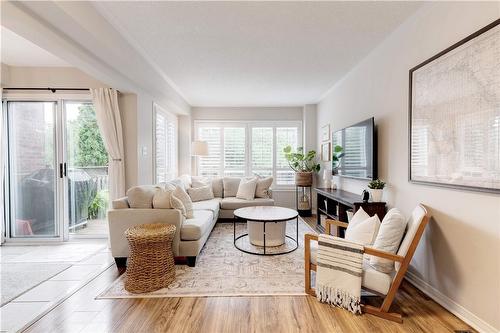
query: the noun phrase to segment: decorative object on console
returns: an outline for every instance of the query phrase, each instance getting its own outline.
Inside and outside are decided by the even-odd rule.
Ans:
[[[374,202],[381,202],[381,201],[383,194],[383,190],[386,184],[382,181],[380,179],[376,179],[369,182],[368,187],[369,187],[373,203]]]
[[[369,200],[370,195],[369,191],[365,190],[363,190],[362,194],[362,198],[363,202],[368,202]]]
[[[323,177],[324,187],[329,188],[330,188],[331,184],[331,180],[330,171],[326,169],[324,169],[322,179]]]
[[[321,160],[326,162],[329,161],[330,161],[331,143],[329,142],[325,143],[324,142],[321,146]]]
[[[312,150],[306,153],[305,154],[302,147],[297,148],[296,152],[292,152],[292,148],[290,145],[285,147],[283,151],[286,159],[291,169],[295,171],[296,199],[296,206],[300,216],[312,216],[312,192],[311,187],[313,183],[313,172],[320,172],[320,164],[317,163],[315,159],[316,155],[316,151]]]
[[[325,142],[330,140],[330,124],[329,124],[322,126],[322,141]]]
[[[500,193],[500,184],[498,139],[500,135],[500,127],[498,123],[500,99],[500,90],[497,85],[500,80],[500,64],[498,60],[500,51],[500,19],[497,20],[409,70],[410,91],[409,96],[409,182],[488,192]]]

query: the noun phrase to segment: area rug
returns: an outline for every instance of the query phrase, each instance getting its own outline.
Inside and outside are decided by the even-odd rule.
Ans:
[[[304,295],[304,252],[303,241],[305,233],[316,233],[306,223],[299,219],[299,249],[287,254],[272,256],[261,256],[244,253],[235,248],[233,242],[233,223],[217,223],[199,256],[195,268],[184,265],[176,265],[176,280],[167,288],[161,289],[154,292],[141,294],[131,294],[124,289],[125,273],[116,280],[104,291],[95,298],[100,299],[133,298],[195,297],[216,296],[258,296],[281,295]],[[287,225],[287,234],[295,238],[296,232],[295,221],[289,221]],[[240,235],[246,232],[246,223],[237,223],[237,233]],[[292,242],[288,241],[282,247],[274,249],[275,251],[293,246]],[[240,245],[247,244],[243,238]],[[247,246],[247,249],[256,249],[251,246]]]
[[[68,264],[31,263],[2,263],[0,266],[0,286],[1,306],[16,298],[22,294],[72,266]]]

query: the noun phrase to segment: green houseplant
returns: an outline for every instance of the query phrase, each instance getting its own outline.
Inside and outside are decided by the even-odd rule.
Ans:
[[[303,147],[299,147],[294,153],[291,146],[289,145],[284,148],[283,152],[286,159],[291,169],[295,171],[295,179],[296,185],[301,186],[311,186],[313,181],[312,173],[320,171],[320,164],[316,160],[316,151],[312,150],[305,153]]]
[[[370,190],[373,202],[381,202],[383,193],[383,189],[385,188],[386,183],[377,178],[369,182],[368,187]]]
[[[336,145],[333,149],[332,154],[332,172],[335,176],[337,174],[338,166],[339,168],[340,164],[341,159],[345,154],[342,147],[340,145]]]

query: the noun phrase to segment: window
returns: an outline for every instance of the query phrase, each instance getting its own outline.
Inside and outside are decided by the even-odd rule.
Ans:
[[[290,168],[283,154],[283,148],[290,144],[296,150],[302,140],[301,121],[296,121],[282,122],[195,122],[195,131],[196,139],[207,141],[209,148],[209,155],[198,157],[197,170],[198,175],[210,177],[221,176],[235,176],[239,177],[256,175],[261,177],[274,176],[276,186],[288,186],[294,184],[294,172]]]
[[[155,129],[154,133],[155,151],[155,173],[156,183],[164,182],[175,178],[177,174],[177,118],[157,105],[154,105],[155,117]]]

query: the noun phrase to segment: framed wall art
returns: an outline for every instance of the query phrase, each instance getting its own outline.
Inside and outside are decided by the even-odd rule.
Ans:
[[[322,143],[321,146],[321,160],[324,161],[330,161],[331,157],[331,143],[329,142],[325,143]]]
[[[330,125],[328,124],[323,126],[322,127],[322,142],[325,142],[330,140]]]
[[[499,19],[413,68],[409,72],[409,182],[488,192],[500,193],[500,19]]]

